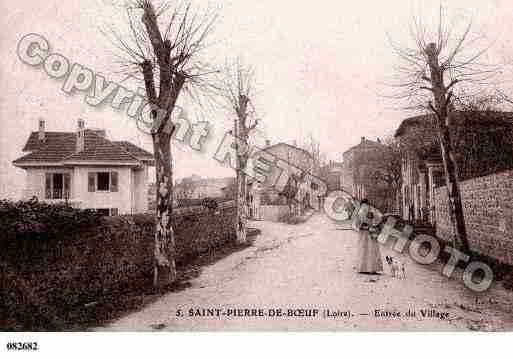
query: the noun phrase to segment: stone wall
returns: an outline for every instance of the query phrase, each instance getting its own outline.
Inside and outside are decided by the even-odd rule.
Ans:
[[[513,264],[513,169],[487,176],[471,179],[460,183],[460,187],[467,233],[471,250],[498,260],[507,264]],[[436,220],[436,232],[438,237],[445,241],[451,241],[454,235],[449,217],[447,192],[445,187],[440,187],[435,190]]]

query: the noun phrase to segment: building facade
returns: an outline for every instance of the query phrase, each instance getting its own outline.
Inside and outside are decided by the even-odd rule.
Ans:
[[[43,201],[53,203],[67,203],[75,207],[95,209],[106,215],[129,214],[146,212],[148,207],[147,195],[148,187],[148,167],[154,165],[153,155],[145,150],[127,141],[112,141],[106,138],[106,131],[85,128],[83,120],[79,120],[77,132],[46,132],[44,120],[39,122],[39,131],[31,133],[23,149],[24,155],[12,162],[15,166],[24,169],[26,173],[26,181],[23,196],[26,200],[35,197]]]
[[[404,219],[412,221],[423,222],[436,226],[436,189],[445,185],[445,175],[439,141],[433,116],[423,115],[404,119],[394,135],[401,142],[402,150],[402,215]],[[485,111],[481,112],[454,112],[450,128],[451,138],[453,145],[454,154],[457,164],[457,175],[459,181],[464,181],[474,178],[488,175],[513,168],[513,116],[509,113]]]
[[[250,178],[248,181],[248,197],[247,195],[248,211],[250,217],[258,219],[261,212],[261,206],[276,205],[289,206],[291,212],[295,214],[300,214],[304,209],[309,208],[319,209],[321,201],[315,194],[311,183],[309,183],[307,174],[316,176],[313,156],[307,151],[295,146],[282,142],[274,145],[270,145],[259,151],[254,154],[253,158],[259,158],[264,151],[266,156],[273,158],[275,164],[279,162],[283,165],[271,165],[271,171],[266,175],[266,180],[262,183]],[[295,169],[294,173],[289,173],[289,178],[284,188],[277,188],[276,184],[282,174],[283,166],[290,166]],[[250,160],[247,166],[253,166]],[[296,201],[296,198],[302,198],[300,202]]]
[[[328,192],[340,190],[348,190],[345,188],[343,188],[344,178],[344,170],[342,162],[330,161],[328,164],[320,168],[319,177],[326,183]]]
[[[173,194],[176,200],[191,199],[216,198],[225,197],[225,190],[235,179],[231,177],[215,178],[202,178],[196,175],[192,175],[192,176],[184,178],[179,182],[175,186]]]
[[[383,156],[384,151],[388,150],[386,145],[383,144],[379,138],[375,141],[369,140],[362,136],[361,142],[343,153],[342,172],[342,182],[341,186],[343,190],[350,194],[355,198],[360,200],[366,197],[376,208],[383,208],[385,200],[386,185],[379,180],[376,179],[375,172],[380,170],[379,164]]]

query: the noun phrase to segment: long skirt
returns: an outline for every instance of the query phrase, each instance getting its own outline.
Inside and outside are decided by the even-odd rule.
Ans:
[[[380,253],[379,244],[377,240],[370,237],[369,231],[365,230],[359,231],[358,250],[357,271],[361,273],[370,273],[379,272],[383,271],[383,266]]]

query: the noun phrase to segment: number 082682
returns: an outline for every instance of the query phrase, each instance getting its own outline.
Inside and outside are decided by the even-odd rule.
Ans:
[[[36,342],[8,342],[6,345],[7,350],[20,351],[37,351],[38,349],[38,343]]]

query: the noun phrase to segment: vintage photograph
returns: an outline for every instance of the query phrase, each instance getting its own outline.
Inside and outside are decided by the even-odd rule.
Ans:
[[[364,332],[513,332],[513,33],[513,4],[507,0],[393,1],[98,0],[42,1],[1,1],[0,116],[0,332]],[[3,351],[37,351],[41,343],[7,339]]]

